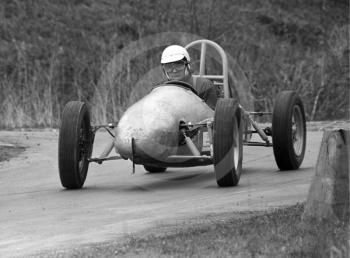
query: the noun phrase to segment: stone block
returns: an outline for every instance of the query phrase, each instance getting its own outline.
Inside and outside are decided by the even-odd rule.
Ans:
[[[311,184],[308,197],[304,211],[303,218],[335,219],[343,221],[349,221],[349,178],[350,130],[336,130],[334,131],[326,131],[323,136],[316,167],[316,172]]]

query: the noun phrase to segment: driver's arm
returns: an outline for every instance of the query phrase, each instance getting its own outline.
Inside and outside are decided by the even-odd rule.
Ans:
[[[200,87],[197,88],[201,89],[198,91],[199,98],[200,96],[206,103],[206,104],[214,110],[215,108],[218,96],[217,88],[214,85],[210,80],[203,78],[202,78]]]

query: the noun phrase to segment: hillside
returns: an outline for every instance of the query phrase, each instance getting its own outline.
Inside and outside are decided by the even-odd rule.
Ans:
[[[91,106],[94,121],[103,122],[117,119],[134,98],[145,93],[145,89],[137,83],[147,81],[150,86],[157,78],[150,74],[160,73],[159,60],[163,46],[154,47],[150,45],[144,53],[131,57],[122,53],[134,41],[149,42],[146,37],[156,40],[165,35],[181,31],[184,36],[179,38],[169,37],[167,44],[188,42],[190,35],[211,39],[220,44],[237,62],[245,72],[251,84],[251,90],[255,98],[255,106],[257,110],[272,109],[275,94],[284,89],[292,89],[297,91],[303,99],[308,120],[347,119],[349,115],[349,2],[342,0],[314,0],[310,1],[294,0],[269,0],[265,1],[253,0],[203,0],[155,1],[91,0],[5,0],[0,2],[0,128],[31,127],[57,127],[65,103],[70,100],[84,100]],[[106,69],[113,58],[118,58],[118,68],[107,88],[101,86]]]

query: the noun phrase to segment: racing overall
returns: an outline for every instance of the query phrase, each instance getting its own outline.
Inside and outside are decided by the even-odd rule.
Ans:
[[[211,81],[205,78],[199,77],[187,76],[182,79],[182,81],[189,83],[197,92],[199,97],[203,99],[210,108],[215,109],[216,104],[218,96],[217,88],[215,87]]]

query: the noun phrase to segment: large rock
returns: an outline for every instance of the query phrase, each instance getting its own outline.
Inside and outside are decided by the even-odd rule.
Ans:
[[[349,172],[350,138],[350,130],[336,130],[324,132],[317,163],[316,169],[316,173],[313,179],[309,192],[308,198],[303,216],[304,219],[311,218],[327,219],[345,221],[349,221]]]

